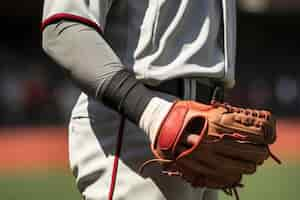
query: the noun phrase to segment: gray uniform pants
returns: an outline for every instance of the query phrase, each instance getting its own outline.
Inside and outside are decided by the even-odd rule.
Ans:
[[[76,179],[78,188],[86,200],[107,200],[108,196],[118,132],[118,128],[120,121],[120,115],[97,102],[86,101],[89,115],[83,116],[73,114],[69,127],[69,152],[70,166]],[[117,181],[114,196],[115,200],[185,200],[217,200],[217,192],[203,188],[197,189],[193,188],[178,177],[168,177],[160,173],[160,166],[155,164],[145,168],[143,175],[139,174],[138,169],[143,162],[149,159],[153,158],[147,136],[135,125],[126,120],[123,141],[122,154],[120,160]],[[85,104],[80,103],[81,107]]]

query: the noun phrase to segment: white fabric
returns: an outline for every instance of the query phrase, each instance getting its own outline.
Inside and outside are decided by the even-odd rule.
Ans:
[[[113,2],[113,0],[75,0],[77,1],[69,0],[45,0],[44,3],[43,16],[43,20],[45,20],[52,16],[56,14],[70,14],[82,17],[90,20],[101,26],[102,29],[104,30],[106,22],[106,17]]]
[[[234,83],[235,38],[235,8],[236,0],[129,0],[125,1],[119,0],[115,1],[109,0],[45,0],[43,19],[46,19],[56,14],[63,13],[71,14],[86,18],[98,24],[105,32],[105,37],[124,65],[134,71],[137,77],[148,84],[156,84],[162,81],[176,77],[195,78],[212,78],[224,82],[225,86],[232,87]],[[107,196],[111,177],[112,165],[119,119],[118,115],[99,103],[90,99],[82,93],[73,111],[69,132],[69,142],[70,164],[76,178],[77,184],[86,200],[107,200]],[[194,189],[180,179],[175,177],[171,178],[160,175],[158,166],[154,166],[146,170],[147,178],[139,175],[137,169],[145,160],[152,158],[152,154],[149,147],[149,139],[143,131],[127,121],[124,137],[122,155],[115,194],[115,199],[130,200],[139,199],[148,200],[179,200],[186,199],[213,200],[217,199],[216,192],[203,189]],[[149,120],[144,127],[148,129],[155,130],[158,125]],[[191,91],[186,91],[186,99],[191,99],[195,94],[195,87],[191,86]],[[152,105],[148,110],[153,110]],[[90,60],[85,56],[84,60]],[[103,52],[93,52],[101,54]]]
[[[120,116],[97,102],[90,101],[90,103],[96,105],[97,113],[102,113],[95,116],[92,110],[90,117],[72,117],[69,129],[69,152],[70,166],[76,178],[77,185],[83,195],[85,200],[107,200],[111,178],[116,141]],[[183,181],[178,177],[167,177],[160,174],[160,165],[153,165],[146,167],[143,176],[139,174],[138,167],[145,161],[153,158],[150,148],[149,140],[142,130],[126,120],[121,159],[119,165],[116,188],[115,189],[114,200],[180,200],[184,199],[193,200],[217,200],[216,191],[201,189],[195,189]]]
[[[124,65],[133,70],[138,78],[148,84],[155,85],[162,81],[178,77],[195,77],[214,78],[218,80],[223,81],[226,87],[232,87],[234,83],[235,47],[235,34],[236,0],[206,0],[202,1],[180,0],[155,0],[139,1],[135,0],[119,1],[105,0],[45,0],[44,13],[43,18],[46,19],[58,13],[67,13],[77,15],[93,21],[102,27],[105,32],[105,37],[109,42],[120,58]]]
[[[149,103],[144,111],[142,115],[139,123],[139,127],[143,129],[148,136],[150,140],[151,143],[154,143],[162,123],[166,117],[170,110],[173,104],[173,103],[167,101],[163,99],[155,97]]]

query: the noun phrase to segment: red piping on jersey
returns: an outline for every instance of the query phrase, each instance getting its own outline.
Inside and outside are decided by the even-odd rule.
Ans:
[[[41,25],[41,31],[43,31],[47,26],[56,22],[60,20],[64,19],[72,21],[80,22],[91,27],[95,28],[97,32],[99,32],[101,35],[103,32],[103,31],[101,27],[98,24],[91,20],[87,18],[82,17],[80,16],[67,13],[60,13],[53,15],[43,21]]]

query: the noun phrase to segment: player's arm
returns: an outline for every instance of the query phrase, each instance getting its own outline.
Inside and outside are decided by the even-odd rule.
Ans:
[[[169,168],[171,175],[174,169],[182,173],[184,178],[196,185],[218,188],[232,188],[238,184],[242,174],[255,172],[256,163],[260,164],[268,155],[267,149],[260,145],[248,147],[249,141],[235,142],[247,138],[252,138],[253,132],[248,126],[251,121],[251,128],[255,129],[259,126],[259,134],[254,134],[262,144],[268,144],[274,141],[265,141],[266,135],[270,135],[271,140],[275,134],[274,127],[271,123],[269,114],[260,114],[256,111],[243,111],[239,108],[218,106],[210,106],[199,104],[195,102],[169,102],[157,97],[140,82],[135,77],[132,72],[127,71],[114,52],[106,42],[101,33],[105,25],[105,15],[108,11],[110,4],[109,0],[96,0],[104,7],[98,14],[104,17],[100,22],[89,10],[85,0],[45,0],[43,31],[43,46],[47,54],[51,57],[67,72],[69,76],[85,93],[121,113],[145,130],[153,145],[154,154]],[[234,134],[230,136],[232,145],[228,145],[228,140],[222,140],[225,134],[230,134],[232,130]],[[219,140],[206,141],[208,134],[220,136]],[[199,164],[203,162],[213,167],[208,169]],[[221,124],[217,127],[224,127],[225,131],[219,128],[211,129],[217,125],[216,121]],[[246,129],[251,137],[245,136]],[[236,129],[231,130],[232,125],[236,125]],[[262,115],[265,121],[259,121]],[[259,119],[253,120],[252,115]],[[59,8],[55,6],[63,6],[64,9]],[[221,179],[225,173],[227,176]],[[205,176],[196,180],[195,178]],[[177,161],[176,165],[171,164]],[[267,134],[265,130],[270,130]],[[242,119],[239,115],[243,115]]]
[[[87,5],[82,0],[46,0],[44,8],[44,19],[42,27],[43,33],[43,47],[46,53],[58,63],[67,73],[70,79],[83,91],[87,94],[126,116],[130,120],[137,124],[154,138],[153,133],[155,133],[171,107],[172,103],[157,97],[139,81],[135,77],[133,72],[126,70],[120,60],[105,40],[102,33],[106,19],[102,19],[99,23],[88,10]],[[109,8],[112,3],[107,0],[102,0],[102,13],[98,13],[104,18],[107,11],[103,8]],[[54,6],[62,6],[66,6],[60,10]]]

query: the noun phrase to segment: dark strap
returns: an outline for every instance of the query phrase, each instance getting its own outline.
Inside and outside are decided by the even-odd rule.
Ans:
[[[172,95],[181,99],[183,98],[184,94],[184,80],[182,79],[171,79],[173,80],[168,80],[161,83],[157,86],[152,86],[146,85],[146,87],[152,90],[162,92],[162,93],[166,93]]]
[[[212,101],[219,102],[223,103],[224,101],[224,87],[222,86],[217,86],[219,85],[215,86],[214,91],[213,89],[213,93],[211,97],[211,103]]]
[[[197,82],[196,89],[196,101],[207,104],[210,104],[211,101],[214,100],[221,102],[223,102],[224,98],[224,88],[219,84],[215,84],[215,86],[210,86]],[[182,99],[184,98],[184,79],[173,79],[161,83],[160,85],[156,86],[149,86],[147,85],[146,87],[153,90],[165,93],[170,94],[179,98]]]

